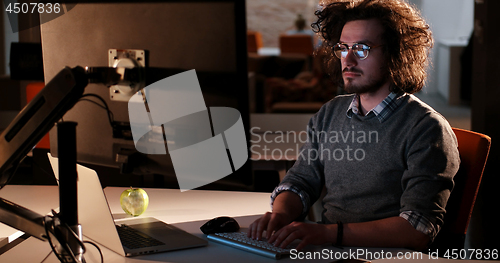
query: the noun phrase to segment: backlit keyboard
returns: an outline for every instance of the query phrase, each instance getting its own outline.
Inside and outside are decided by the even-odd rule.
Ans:
[[[276,247],[264,240],[259,241],[252,239],[248,237],[246,232],[234,232],[230,233],[218,233],[206,235],[208,239],[219,243],[243,250],[257,254],[263,256],[275,259],[280,259],[282,256],[290,254],[290,248],[284,249]]]

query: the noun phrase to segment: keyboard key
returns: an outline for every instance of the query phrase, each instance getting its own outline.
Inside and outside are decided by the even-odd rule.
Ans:
[[[282,257],[290,254],[290,248],[283,249],[278,247],[276,247],[264,240],[258,241],[259,240],[254,240],[248,237],[246,232],[235,232],[231,233],[218,233],[206,235],[208,239],[219,243],[243,250],[263,256],[275,259],[279,259]]]

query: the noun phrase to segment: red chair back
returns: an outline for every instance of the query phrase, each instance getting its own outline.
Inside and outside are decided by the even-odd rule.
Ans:
[[[459,169],[454,178],[455,185],[447,204],[443,227],[431,245],[430,250],[438,249],[439,255],[443,256],[442,252],[452,249],[457,249],[464,248],[465,237],[479,188],[491,145],[491,138],[483,134],[456,128],[452,128],[458,140],[458,145],[461,161]]]
[[[455,187],[451,195],[446,208],[447,212],[445,222],[447,230],[457,234],[466,234],[468,226],[480,184],[483,172],[488,156],[491,143],[491,138],[483,134],[456,128],[452,128],[457,138],[461,162],[459,170],[454,179],[455,183]]]
[[[248,52],[253,53],[257,53],[258,49],[262,47],[263,46],[263,42],[261,33],[257,31],[247,31],[247,48]]]
[[[279,45],[281,54],[285,54],[289,53],[296,54],[302,54],[312,56],[314,51],[313,40],[312,35],[302,34],[297,34],[293,35],[281,35],[279,39]]]

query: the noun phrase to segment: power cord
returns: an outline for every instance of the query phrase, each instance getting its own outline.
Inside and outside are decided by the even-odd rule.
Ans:
[[[45,216],[43,219],[43,223],[45,230],[46,235],[50,245],[52,251],[56,256],[60,262],[67,262],[84,263],[86,260],[81,261],[77,259],[72,250],[69,246],[68,241],[61,234],[61,229],[65,229],[76,241],[78,245],[82,250],[83,255],[86,251],[84,243],[90,244],[95,247],[98,251],[100,255],[101,263],[105,262],[104,261],[102,252],[98,246],[94,243],[90,241],[81,241],[77,234],[66,224],[60,221],[59,215],[53,209],[52,212],[53,216]],[[63,251],[58,252],[54,243],[52,239],[52,235],[50,234],[51,232],[56,239]],[[64,257],[65,255],[69,255],[69,260]]]
[[[108,119],[108,120],[112,128],[113,126],[114,120],[114,116],[107,103],[102,97],[96,94],[90,93],[89,93],[82,95],[82,96],[79,101],[87,101],[93,103],[98,106],[106,110],[107,111]],[[91,100],[85,97],[93,97],[98,99],[104,105],[102,105],[95,101]]]

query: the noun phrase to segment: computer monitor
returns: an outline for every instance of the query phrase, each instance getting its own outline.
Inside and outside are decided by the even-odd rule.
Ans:
[[[145,51],[146,85],[173,74],[192,69],[196,70],[205,102],[207,107],[222,106],[235,108],[240,112],[245,129],[249,127],[245,1],[233,0],[194,1],[190,0],[164,0],[157,1],[58,1],[72,5],[60,10],[69,10],[65,14],[51,20],[41,13],[41,36],[45,77],[46,83],[65,66],[109,67],[109,49],[129,49]],[[109,124],[107,112],[93,103],[86,101],[79,102],[63,116],[64,121],[77,121],[77,158],[79,163],[120,168],[126,173],[141,174],[160,174],[174,179],[175,174],[169,155],[156,155],[134,154],[134,146],[128,126],[129,120],[127,102],[111,99],[109,89],[101,84],[90,84],[85,88],[85,93],[97,94],[105,100],[114,118],[114,128]],[[248,160],[244,166],[228,177],[232,180],[248,185],[252,182],[251,165]],[[51,153],[57,157],[56,130],[50,131]],[[130,162],[125,161],[129,157]]]

